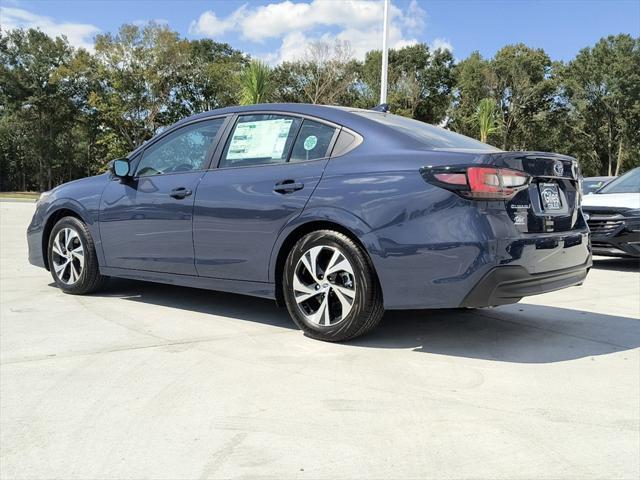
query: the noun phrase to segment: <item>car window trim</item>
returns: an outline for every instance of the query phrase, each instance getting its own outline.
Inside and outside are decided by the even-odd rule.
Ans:
[[[331,153],[333,150],[339,134],[342,130],[343,127],[339,126],[333,125],[329,122],[325,123],[317,121],[311,118],[303,118],[295,138],[292,144],[286,163],[291,163],[291,156],[296,143],[306,120],[313,122],[319,123],[323,123],[324,125],[332,127],[334,130],[332,137],[327,147],[326,151],[325,156],[309,160],[299,160],[292,163],[298,164],[316,160],[322,160],[331,158]]]
[[[330,153],[329,158],[333,159],[341,157],[349,153],[354,150],[361,145],[364,141],[363,136],[351,129],[346,127],[341,127],[336,133],[335,138],[332,139],[332,143],[330,145]],[[347,148],[343,151],[339,153],[334,152],[339,136],[343,131],[351,135],[355,138],[354,142]]]
[[[364,140],[361,134],[349,128],[331,121],[311,115],[279,110],[257,110],[248,112],[229,112],[224,114],[208,116],[204,118],[199,118],[173,126],[145,143],[131,152],[130,156],[135,159],[132,163],[132,170],[136,170],[145,150],[171,133],[183,127],[205,121],[221,118],[226,119],[218,134],[214,140],[217,144],[208,162],[205,162],[206,167],[196,171],[204,171],[233,168],[244,168],[306,163],[336,158],[347,154],[362,144]],[[229,167],[220,167],[221,157],[227,142],[239,116],[254,114],[278,114],[306,119],[330,126],[336,129],[327,150],[329,154],[324,157],[316,159],[284,163]],[[339,134],[343,130],[355,136],[356,140],[351,148],[339,155],[334,155],[333,153]],[[163,175],[172,175],[186,172],[175,172]],[[157,175],[149,175],[148,177],[159,176]]]
[[[293,138],[293,140],[290,145],[286,160],[282,163],[286,164],[290,163],[291,156],[294,148],[299,136],[305,120],[303,117],[300,122]]]
[[[216,168],[224,169],[233,168],[241,168],[243,165],[233,166],[221,166],[222,158],[227,151],[231,141],[233,132],[234,132],[239,122],[242,117],[260,115],[277,115],[296,119],[297,118],[301,120],[295,132],[294,141],[289,146],[286,158],[283,162],[267,164],[249,165],[244,165],[247,166],[276,165],[287,164],[293,148],[296,139],[304,120],[302,117],[286,113],[272,112],[249,112],[237,114],[232,127],[225,140],[223,149],[219,156]]]
[[[228,131],[225,131],[225,138],[219,143],[211,163],[209,170],[222,170],[240,168],[262,167],[269,166],[294,165],[316,161],[325,160],[332,158],[330,154],[320,158],[310,160],[291,162],[289,161],[293,145],[292,143],[286,162],[269,164],[238,166],[220,166],[222,156],[224,152],[237,123],[238,118],[242,116],[275,114],[284,116],[300,118],[302,121],[296,134],[296,139],[304,120],[306,119],[327,125],[335,129],[332,139],[328,147],[327,152],[332,152],[337,140],[338,134],[344,127],[333,122],[310,115],[292,112],[277,110],[257,110],[245,112],[235,113],[231,115],[233,117],[229,123]],[[351,133],[356,133],[349,129],[345,129]],[[356,137],[361,137],[358,133]]]
[[[229,119],[233,115],[225,114],[223,115],[217,115],[209,117],[197,119],[181,124],[169,129],[146,143],[140,151],[135,153],[134,157],[136,157],[135,164],[131,167],[136,173],[132,179],[146,178],[196,172],[202,172],[208,170],[219,143],[228,125]],[[208,148],[205,159],[201,168],[182,172],[178,172],[162,173],[150,175],[145,175],[141,177],[137,175],[137,171],[139,164],[142,160],[147,150],[170,135],[184,128],[192,125],[209,121],[221,119],[223,119],[223,123]]]

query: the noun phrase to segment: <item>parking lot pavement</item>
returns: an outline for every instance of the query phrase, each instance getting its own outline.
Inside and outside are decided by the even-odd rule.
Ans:
[[[390,312],[372,335],[344,344],[330,344],[308,339],[292,326],[287,314],[269,301],[215,292],[128,281],[114,281],[101,293],[85,297],[65,295],[52,286],[50,273],[27,264],[25,232],[34,204],[0,202],[0,478],[174,478],[512,478],[639,478],[640,468],[640,277],[635,261],[598,259],[583,286],[526,299],[518,305],[472,311]]]

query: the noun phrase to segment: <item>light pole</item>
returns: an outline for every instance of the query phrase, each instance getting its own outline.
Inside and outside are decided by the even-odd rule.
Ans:
[[[383,0],[384,4],[383,25],[383,33],[382,56],[381,87],[380,85],[380,104],[387,104],[388,65],[388,18],[389,0]]]

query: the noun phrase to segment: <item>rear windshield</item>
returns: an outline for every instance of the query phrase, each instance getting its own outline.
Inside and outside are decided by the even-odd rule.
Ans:
[[[618,178],[612,181],[597,192],[597,193],[601,194],[624,193],[636,193],[640,192],[640,167],[630,171]]]
[[[500,151],[494,147],[468,137],[422,122],[397,115],[386,113],[359,111],[353,111],[357,114],[378,122],[387,126],[399,132],[412,137],[430,149],[466,149],[477,150]]]

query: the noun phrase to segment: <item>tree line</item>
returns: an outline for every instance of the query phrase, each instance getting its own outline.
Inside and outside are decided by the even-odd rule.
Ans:
[[[208,39],[188,40],[164,25],[150,24],[145,26],[123,25],[117,33],[96,36],[94,52],[73,48],[64,37],[53,38],[36,29],[0,32],[0,190],[46,190],[63,182],[103,171],[108,161],[126,154],[175,121],[196,113],[240,103],[279,102],[304,102],[370,108],[377,104],[380,87],[381,51],[372,49],[361,62],[353,58],[348,43],[314,42],[301,59],[270,66],[229,45]],[[624,34],[606,37],[582,50],[569,62],[553,61],[544,51],[521,44],[506,45],[491,58],[483,58],[477,51],[457,63],[450,52],[420,44],[389,51],[389,101],[390,111],[466,134],[506,150],[556,151],[578,157],[584,175],[618,174],[640,164],[640,39]]]

